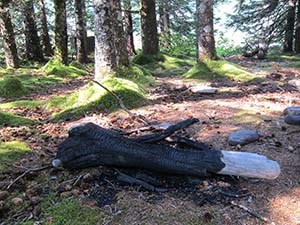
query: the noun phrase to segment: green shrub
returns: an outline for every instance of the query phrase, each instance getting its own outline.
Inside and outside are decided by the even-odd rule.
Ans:
[[[1,81],[0,82],[0,96],[3,97],[16,97],[23,96],[25,93],[26,95],[26,90],[24,86],[20,80],[16,78],[8,77],[10,78],[6,78]]]

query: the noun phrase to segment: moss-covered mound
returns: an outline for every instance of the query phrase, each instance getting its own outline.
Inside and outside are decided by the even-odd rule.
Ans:
[[[0,127],[5,126],[15,126],[30,125],[35,124],[35,121],[18,116],[16,116],[12,114],[4,112],[0,112]]]
[[[88,73],[88,72],[84,70],[70,65],[71,66],[68,66],[61,64],[58,60],[52,59],[46,65],[41,68],[41,70],[45,72],[49,75],[53,75],[61,77],[66,77],[75,78],[89,74]]]
[[[4,79],[0,81],[0,96],[3,97],[19,97],[24,95],[25,93],[26,95],[26,89],[20,80],[16,78],[10,77],[6,78],[4,78]]]
[[[194,65],[194,61],[192,57],[184,56],[179,58],[165,53],[161,53],[157,55],[150,55],[152,56],[142,54],[137,56],[133,59],[133,62],[137,64],[142,65],[147,69],[154,75],[159,76],[164,76],[181,75],[184,73]]]
[[[244,68],[240,66],[230,62],[224,60],[216,61],[213,60],[211,61],[202,62],[198,63],[182,76],[185,78],[192,79],[196,79],[202,81],[216,81],[229,79],[234,81],[243,82],[247,82],[252,80],[256,78],[255,75],[249,72]]]
[[[67,96],[62,96],[51,99],[47,104],[48,108],[54,109],[57,113],[53,115],[54,122],[55,121],[65,120],[79,117],[88,113],[101,111],[110,112],[119,108],[119,103],[111,94],[98,85],[91,82],[75,93]],[[139,66],[133,65],[132,67],[121,67],[115,76],[111,76],[100,83],[121,98],[125,105],[130,108],[137,106],[141,101],[145,99],[145,94],[144,87],[154,84],[154,79],[146,70]]]
[[[12,163],[31,151],[31,150],[27,145],[26,143],[15,141],[11,142],[0,142],[0,171],[7,169],[7,167],[5,163]]]

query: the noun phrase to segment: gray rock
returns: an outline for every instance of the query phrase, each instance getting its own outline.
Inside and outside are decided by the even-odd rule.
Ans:
[[[229,141],[228,139],[230,145],[245,145],[250,143],[253,142],[257,141],[259,139],[259,135],[256,130],[237,130],[239,131],[232,132],[229,137]]]
[[[294,87],[300,91],[300,80],[291,80],[287,83]]]
[[[284,120],[287,124],[293,125],[296,126],[300,126],[300,114],[298,115],[287,115]]]
[[[196,87],[191,87],[190,89],[193,93],[208,94],[213,94],[217,93],[218,89],[216,88],[215,88],[208,86],[194,86]]]
[[[283,114],[286,116],[290,115],[293,116],[300,116],[300,106],[291,106],[293,107],[288,107],[284,110]]]

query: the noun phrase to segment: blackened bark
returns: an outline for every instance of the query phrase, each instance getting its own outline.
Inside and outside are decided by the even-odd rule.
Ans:
[[[112,20],[112,12],[113,4],[112,0],[94,0],[95,12],[95,80],[100,81],[105,78],[108,74],[117,70],[117,64],[115,47],[114,38],[114,31],[113,27],[114,23]]]
[[[12,24],[10,15],[9,10],[9,5],[10,1],[8,0],[2,0],[0,3],[0,29],[1,35],[3,39],[3,43],[5,52],[5,59],[7,67],[18,67],[19,65],[19,61],[15,39],[13,26]]]
[[[55,58],[59,60],[62,63],[66,65],[68,64],[68,38],[67,31],[66,10],[66,4],[65,0],[54,0],[55,16],[55,26],[54,30],[55,34]]]
[[[41,14],[41,20],[42,32],[41,37],[42,35],[42,41],[43,45],[44,55],[50,57],[48,56],[53,56],[54,53],[53,52],[52,46],[50,40],[48,26],[47,21],[46,10],[44,0],[40,0]]]
[[[84,0],[75,0],[75,6],[76,20],[77,18],[76,25],[76,48],[77,46],[76,53],[76,57],[79,62],[84,64],[88,62],[87,47],[87,42],[86,38],[87,38],[86,32],[87,34],[86,27],[86,19],[85,4]]]
[[[214,36],[213,17],[213,10],[214,0],[196,0],[196,4],[197,24],[197,28],[196,32],[197,38],[197,60],[200,61],[211,60],[216,59],[216,53]]]
[[[285,30],[285,34],[283,50],[285,52],[293,52],[293,46],[294,34],[295,16],[295,6],[291,6],[290,4],[288,11],[287,17],[287,21]]]
[[[163,47],[167,49],[170,45],[170,17],[169,10],[168,1],[161,0],[159,4],[159,24],[160,28],[161,44]]]
[[[133,28],[133,24],[131,10],[131,0],[124,0],[124,7],[125,11],[124,14],[125,28],[125,32],[127,43],[127,50],[130,56],[131,55],[136,55],[136,53],[134,45]]]
[[[296,53],[300,53],[300,0],[298,0],[297,5],[297,12],[296,23],[295,38],[295,51]]]
[[[25,26],[26,48],[26,56],[27,60],[37,61],[39,62],[43,62],[44,60],[42,49],[40,43],[40,39],[38,35],[38,31],[37,29],[35,15],[33,3],[33,0],[26,0],[24,3],[24,10],[25,18],[24,22]]]
[[[140,14],[141,16],[142,39],[142,48],[143,54],[150,55],[158,54],[159,52],[159,43],[157,29],[156,13],[155,8],[155,0],[141,0],[140,4],[141,4]]]
[[[114,38],[115,46],[117,61],[117,66],[128,66],[129,64],[129,60],[128,53],[126,45],[125,33],[123,28],[122,17],[120,0],[112,0],[113,4],[113,12],[111,20],[113,21],[114,25]]]

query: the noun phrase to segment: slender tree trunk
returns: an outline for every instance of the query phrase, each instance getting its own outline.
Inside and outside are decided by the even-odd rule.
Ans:
[[[131,0],[124,0],[124,7],[125,11],[124,15],[125,25],[125,31],[127,42],[127,50],[130,55],[136,55],[134,44],[133,30],[133,26],[132,15],[130,11],[131,11]]]
[[[5,58],[7,67],[17,67],[19,66],[19,62],[17,50],[14,33],[13,27],[9,11],[9,0],[2,0],[0,3],[0,32],[3,39],[4,48],[5,52]]]
[[[170,15],[168,11],[169,9],[168,5],[168,1],[165,1],[161,0],[159,6],[159,24],[160,28],[161,44],[163,47],[167,49],[170,45]]]
[[[157,29],[157,25],[155,7],[155,0],[141,0],[140,4],[141,4],[140,14],[141,16],[142,39],[142,46],[143,54],[149,55],[158,54],[159,52],[159,43]]]
[[[95,79],[99,81],[105,78],[105,76],[117,70],[117,64],[115,47],[114,38],[114,31],[113,27],[114,23],[112,20],[112,16],[113,0],[94,0],[95,14]]]
[[[76,17],[77,21],[76,22],[76,44],[77,50],[76,48],[77,57],[76,55],[77,60],[81,63],[86,63],[88,62],[87,49],[87,42],[86,37],[87,39],[86,30],[86,17],[84,9],[85,9],[85,4],[84,0],[75,0],[75,12],[77,16]]]
[[[295,16],[295,6],[291,6],[290,4],[288,11],[287,17],[287,21],[285,30],[285,34],[283,50],[285,52],[293,52],[293,46],[294,34]]]
[[[214,36],[213,17],[213,10],[214,0],[196,0],[196,4],[197,24],[197,28],[196,32],[197,38],[197,60],[201,61],[208,60],[216,59],[216,53]]]
[[[295,51],[296,53],[300,53],[300,0],[298,0],[297,5],[297,12],[296,23],[295,38]]]
[[[42,34],[42,38],[43,48],[45,56],[51,56],[53,55],[53,51],[50,40],[48,26],[47,21],[46,10],[44,0],[40,0],[41,14],[41,18]]]
[[[112,0],[113,2],[113,17],[110,19],[113,21],[114,25],[114,37],[115,47],[117,59],[117,66],[128,66],[129,64],[129,60],[128,53],[126,45],[125,33],[123,28],[122,17],[121,8],[121,4],[120,0]]]
[[[25,26],[26,46],[26,59],[34,61],[43,62],[44,60],[42,49],[40,43],[40,39],[38,35],[38,31],[37,29],[35,15],[33,3],[33,0],[26,0],[24,3],[24,8],[25,18],[24,22]]]
[[[62,63],[67,65],[68,63],[68,38],[67,31],[66,10],[66,4],[65,0],[54,0],[55,14],[55,29],[54,27],[55,35],[55,58],[59,60]]]

